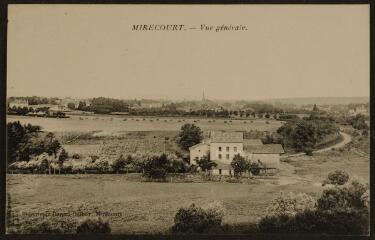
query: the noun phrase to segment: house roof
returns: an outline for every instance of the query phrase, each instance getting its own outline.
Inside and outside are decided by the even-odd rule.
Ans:
[[[256,162],[258,163],[260,168],[278,168],[279,166],[278,162],[272,161],[266,161],[262,160],[264,161],[257,160]]]
[[[208,144],[206,143],[201,143],[194,145],[189,148],[189,150],[192,150],[198,147],[206,145],[208,146]]]
[[[219,161],[212,161],[214,162],[218,165],[217,166],[213,168],[216,169],[229,170],[233,170],[232,166],[230,164],[226,164]]]
[[[211,132],[210,141],[212,143],[220,143],[224,142],[229,143],[242,143],[243,141],[243,133],[241,132],[231,132],[217,131],[213,131]]]
[[[244,139],[243,142],[244,146],[247,145],[263,145],[262,141],[259,139]]]
[[[244,151],[252,153],[263,154],[261,153],[268,154],[279,154],[284,153],[284,151],[283,147],[279,144],[266,144],[262,145],[244,145]]]

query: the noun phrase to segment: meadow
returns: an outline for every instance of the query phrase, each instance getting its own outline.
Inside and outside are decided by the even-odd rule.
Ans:
[[[280,173],[277,178],[259,178],[245,184],[237,183],[214,182],[196,183],[166,183],[142,182],[131,179],[137,175],[129,174],[93,175],[89,174],[75,175],[7,175],[7,182],[8,196],[11,200],[10,206],[13,224],[19,226],[36,223],[45,220],[54,222],[77,221],[86,218],[88,214],[92,217],[100,213],[102,217],[110,222],[113,233],[166,233],[173,223],[174,215],[180,207],[186,207],[192,203],[203,205],[217,201],[222,203],[226,210],[224,223],[234,224],[255,223],[265,214],[273,199],[283,192],[304,192],[318,198],[324,188],[320,185],[329,172],[338,169],[346,170],[351,176],[365,182],[369,182],[369,159],[358,155],[353,152],[333,150],[328,152],[316,154],[312,156],[300,156],[281,160]]]
[[[239,131],[248,131],[253,130],[273,132],[283,124],[279,121],[270,119],[240,120],[219,119],[199,118],[156,117],[138,117],[101,115],[79,116],[70,116],[70,118],[60,118],[62,119],[23,116],[7,115],[7,122],[15,121],[19,121],[23,124],[31,123],[30,124],[42,126],[43,130],[52,132],[67,131],[84,132],[97,131],[101,131],[107,134],[122,131],[176,131],[180,130],[181,126],[186,123],[191,123],[196,125],[205,131],[216,130]]]

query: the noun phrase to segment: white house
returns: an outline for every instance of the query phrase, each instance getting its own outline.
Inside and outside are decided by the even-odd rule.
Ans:
[[[190,148],[190,160],[191,164],[196,164],[196,160],[209,153],[211,160],[217,163],[217,167],[211,171],[214,174],[225,175],[229,175],[233,174],[233,170],[230,164],[232,161],[234,156],[238,154],[242,156],[247,160],[251,162],[257,162],[262,169],[269,171],[275,171],[279,168],[280,154],[285,152],[280,144],[263,144],[260,139],[243,139],[243,132],[214,131],[210,133],[209,141],[195,145]]]

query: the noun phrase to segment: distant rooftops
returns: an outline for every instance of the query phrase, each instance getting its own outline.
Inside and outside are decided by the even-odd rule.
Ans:
[[[210,137],[211,143],[226,143],[224,142],[231,143],[243,143],[244,139],[243,138],[243,133],[241,132],[232,132],[216,131],[212,131]]]

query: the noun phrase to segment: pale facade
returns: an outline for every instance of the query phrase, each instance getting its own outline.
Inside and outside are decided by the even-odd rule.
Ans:
[[[210,149],[209,145],[204,143],[200,143],[200,144],[195,145],[189,148],[190,152],[190,164],[192,164],[196,165],[196,159],[200,159],[201,158],[209,153]]]
[[[233,159],[233,157],[237,154],[243,155],[243,143],[226,143],[222,142],[224,143],[211,143],[210,146],[210,154],[211,160],[216,161],[220,161],[224,163],[230,164]]]

